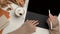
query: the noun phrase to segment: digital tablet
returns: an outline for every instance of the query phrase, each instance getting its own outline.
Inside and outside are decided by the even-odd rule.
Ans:
[[[26,17],[26,21],[27,19],[30,20],[38,20],[39,25],[38,23],[37,27],[39,27],[47,29],[49,28],[47,22],[48,16],[47,16],[40,14],[28,11],[27,12]]]
[[[43,0],[29,0],[28,8],[26,16],[26,19],[31,19],[40,21],[38,22],[40,23],[36,26],[48,29],[49,28],[47,22],[47,20],[49,16],[49,11],[47,10],[50,10],[51,14],[54,15],[58,16],[58,15],[60,11],[60,9],[55,7],[50,6],[48,2],[49,1]]]

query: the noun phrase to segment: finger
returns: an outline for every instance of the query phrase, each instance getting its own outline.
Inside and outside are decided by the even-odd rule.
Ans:
[[[35,25],[35,26],[39,24],[40,23],[37,23],[33,25]]]
[[[36,21],[34,20],[32,20],[32,23]]]
[[[29,20],[28,23],[31,23],[35,20]]]
[[[36,21],[34,20],[28,20],[28,23],[32,24],[32,23]]]
[[[48,25],[50,25],[51,19],[48,18],[48,23],[47,21]]]
[[[28,23],[29,20],[26,20],[24,23],[26,23],[24,24]]]
[[[28,20],[24,21],[27,22],[28,22]]]
[[[49,23],[49,19],[48,17],[47,23]]]
[[[48,24],[49,26],[52,25],[52,21],[53,20],[49,19],[49,23]]]
[[[51,22],[47,21],[47,24],[50,25],[50,23]]]
[[[53,17],[56,19],[59,17],[55,16]]]
[[[48,18],[50,24],[51,20],[49,17],[49,20]]]
[[[53,16],[54,17],[49,18],[51,22],[55,21],[57,18]]]
[[[32,22],[32,24],[36,24],[38,21],[39,20]]]

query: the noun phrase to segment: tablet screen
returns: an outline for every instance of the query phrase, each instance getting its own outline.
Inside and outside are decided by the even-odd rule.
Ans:
[[[58,2],[57,0],[55,1],[54,2],[53,4],[53,1],[43,0],[29,0],[28,8],[28,12],[29,11],[37,13],[48,16],[49,15],[49,11],[48,10],[50,9],[52,15],[54,15],[58,16],[58,15],[60,11],[59,7],[60,7],[58,4],[60,3],[56,4],[55,4],[56,1]]]
[[[29,11],[41,14],[48,16],[48,1],[44,0],[29,0],[28,8],[28,12]],[[44,3],[43,4],[43,2],[44,2]]]

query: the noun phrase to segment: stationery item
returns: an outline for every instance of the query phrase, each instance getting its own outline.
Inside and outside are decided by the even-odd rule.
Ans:
[[[53,27],[52,26],[52,22],[50,22],[50,26],[51,30]],[[49,9],[49,16],[51,14]]]
[[[8,20],[3,14],[0,18],[0,30],[4,29],[8,24],[9,21]]]
[[[10,16],[9,17],[9,12],[4,10],[0,9],[0,30],[4,29],[8,24]]]
[[[27,11],[26,18],[25,20],[28,20],[26,19],[31,20],[38,20],[38,23],[40,23],[36,26],[42,28],[49,29],[47,22],[48,16],[47,16],[40,14],[29,11]]]

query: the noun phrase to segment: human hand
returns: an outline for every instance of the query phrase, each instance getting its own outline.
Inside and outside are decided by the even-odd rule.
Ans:
[[[58,17],[57,16],[53,16],[49,11],[49,15],[48,22],[49,28],[53,29],[54,30],[58,30],[59,24]]]
[[[59,30],[59,24],[58,17],[56,16],[54,16],[49,12],[48,24],[51,29],[49,29],[50,34],[59,34],[60,33]]]
[[[57,16],[53,16],[49,11],[49,19],[48,17],[49,22],[47,23],[53,23],[51,24],[55,26],[58,25],[59,21],[58,22],[58,17]]]
[[[39,21],[35,20],[29,20],[25,21],[25,22],[20,28],[13,32],[7,34],[21,34],[19,33],[24,34],[33,34],[31,33],[35,32],[36,28],[36,26],[38,23],[37,22]]]

